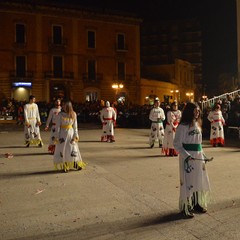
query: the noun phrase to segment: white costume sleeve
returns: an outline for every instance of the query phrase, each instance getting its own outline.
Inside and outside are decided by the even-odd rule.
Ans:
[[[207,119],[211,122],[213,121],[213,112],[211,110],[208,115]]]
[[[77,139],[78,141],[79,137],[78,132],[77,117],[75,112],[75,116],[73,124],[73,131],[74,129],[73,139],[76,140]]]
[[[165,119],[165,114],[163,109],[161,107],[161,116],[160,117],[163,122]]]
[[[48,119],[47,117],[46,127],[49,127],[49,125],[52,119],[53,115],[53,110],[52,108],[49,112]]]
[[[191,156],[183,147],[184,140],[185,136],[185,133],[188,127],[188,125],[183,125],[181,124],[177,127],[176,132],[175,138],[173,143],[174,147],[179,154],[184,158],[182,159],[185,159],[190,156]]]
[[[36,108],[36,118],[38,122],[41,122],[39,111],[38,106],[39,105],[35,104]]]
[[[60,131],[61,123],[62,114],[61,113],[57,115],[56,119],[56,123],[55,132],[53,134],[55,138],[55,139],[59,140],[60,135]]]
[[[150,112],[149,116],[149,120],[153,121],[153,115],[154,107]]]

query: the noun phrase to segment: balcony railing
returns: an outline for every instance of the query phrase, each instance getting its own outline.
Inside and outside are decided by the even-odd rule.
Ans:
[[[26,42],[20,43],[15,42],[14,44],[13,42],[13,47],[17,49],[21,49],[26,48],[26,44],[27,46]]]
[[[48,71],[44,73],[44,77],[50,79],[74,79],[74,73],[72,72],[58,72],[56,73],[52,71]]]
[[[130,82],[134,80],[134,75],[128,74],[124,74],[126,75],[113,75],[113,80],[119,82],[125,83]]]
[[[9,74],[10,80],[15,81],[30,81],[32,80],[34,76],[34,72],[32,71],[25,71],[24,73],[24,71],[20,73],[18,73],[15,71],[10,71]]]
[[[126,44],[123,46],[121,46],[117,44],[115,46],[115,50],[118,52],[127,52],[128,50],[128,46]]]
[[[96,73],[95,76],[91,76],[87,73],[83,73],[82,75],[82,79],[84,83],[85,86],[92,86],[99,85],[101,82],[103,78],[103,74],[101,73]]]
[[[49,38],[48,41],[48,46],[50,51],[65,51],[65,50],[67,46],[67,39],[63,38],[58,42],[54,42],[52,38]]]

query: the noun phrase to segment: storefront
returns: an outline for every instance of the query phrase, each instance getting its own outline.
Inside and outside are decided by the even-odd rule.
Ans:
[[[32,90],[32,82],[13,82],[12,85],[12,98],[13,98],[18,101],[28,101],[30,94],[31,96]]]

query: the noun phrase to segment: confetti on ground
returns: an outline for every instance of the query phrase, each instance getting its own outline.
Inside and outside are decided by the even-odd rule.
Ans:
[[[34,194],[36,195],[41,193],[46,190],[44,189],[37,189],[37,192]]]
[[[5,153],[5,157],[8,158],[13,158],[13,154],[11,153]]]

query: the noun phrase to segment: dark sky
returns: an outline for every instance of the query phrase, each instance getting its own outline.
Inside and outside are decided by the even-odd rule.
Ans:
[[[237,74],[237,68],[236,17],[235,0],[56,0],[54,1],[67,3],[71,2],[92,7],[97,7],[103,9],[113,9],[123,11],[130,13],[134,13],[138,16],[144,19],[154,18],[155,19],[178,19],[195,17],[199,17],[202,23],[203,43],[203,80],[210,86],[215,84],[220,74],[224,73],[228,73],[234,76]]]

